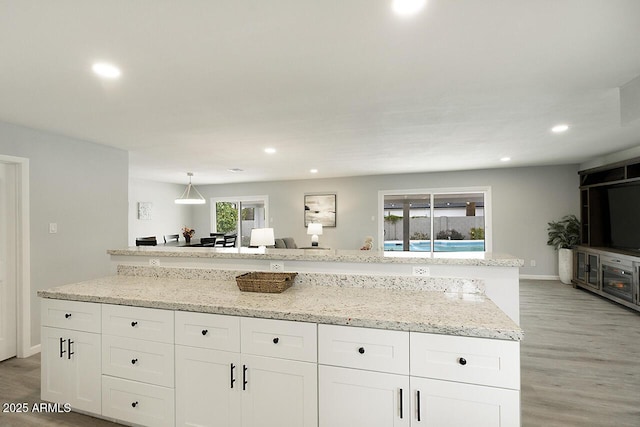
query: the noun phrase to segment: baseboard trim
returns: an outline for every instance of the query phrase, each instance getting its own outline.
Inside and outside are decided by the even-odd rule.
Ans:
[[[560,276],[548,275],[519,275],[520,279],[533,280],[560,280]]]
[[[33,346],[29,349],[27,353],[22,356],[22,357],[26,358],[34,355],[41,352],[41,344],[40,344]]]

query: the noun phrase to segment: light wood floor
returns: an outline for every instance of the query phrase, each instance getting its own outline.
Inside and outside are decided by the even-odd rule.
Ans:
[[[522,422],[523,426],[563,427],[568,426],[640,426],[640,315],[588,292],[553,281],[527,281],[521,280],[521,326],[526,334],[521,346],[521,382]]]
[[[521,325],[526,335],[521,347],[522,385],[522,427],[586,427],[597,426],[640,427],[640,315],[584,291],[553,281],[524,281],[520,282],[521,292]],[[0,404],[7,402],[39,402],[40,360],[38,355],[25,359],[13,359],[0,363]],[[112,423],[77,414],[9,414],[0,412],[0,427],[79,426],[95,427],[117,426]]]

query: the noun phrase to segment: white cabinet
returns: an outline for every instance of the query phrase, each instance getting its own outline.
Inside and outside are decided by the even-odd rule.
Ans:
[[[111,305],[104,304],[102,310],[102,415],[119,420],[142,425],[170,427],[175,424],[174,356],[174,312],[169,310]]]
[[[174,425],[174,390],[170,388],[157,386],[140,382],[108,376],[103,376],[102,383],[103,415],[120,420],[145,426],[164,427],[170,427]]]
[[[241,427],[241,422],[242,367],[239,353],[234,353],[223,351],[177,345],[175,350],[176,382],[176,426],[214,426]]]
[[[176,422],[178,426],[280,427],[317,427],[317,352],[316,324],[191,313],[176,312],[176,343],[190,345],[176,345]],[[312,360],[308,362],[295,359]]]
[[[43,400],[59,403],[69,403],[72,408],[96,414],[101,414],[101,397],[100,390],[101,386],[100,363],[100,334],[47,327],[41,327],[41,396]]]
[[[414,376],[514,389],[520,389],[520,360],[519,345],[518,341],[512,341],[421,333],[411,333],[411,361],[410,374]]]
[[[439,426],[515,427],[520,425],[520,363],[518,342],[478,338],[383,330],[288,321],[42,299],[42,399],[60,403],[70,403],[72,408],[133,424],[146,426],[305,427],[380,427]]]
[[[317,365],[313,363],[246,355],[242,355],[242,362],[244,371],[242,401],[242,427],[313,427],[317,426],[318,413],[317,408]]]
[[[175,312],[175,326],[176,426],[218,426],[241,427],[242,365],[240,358],[240,317],[201,313]]]
[[[520,427],[519,392],[514,390],[422,378],[411,377],[412,426],[437,427],[441,426],[454,427]]]
[[[409,376],[403,375],[375,372],[363,370],[333,367],[320,365],[318,369],[319,393],[319,427],[351,427],[356,426],[379,427],[397,427],[410,425]]]
[[[319,325],[319,427],[326,427],[362,425],[371,426],[430,426],[465,427],[470,425],[482,427],[515,427],[520,425],[520,405],[519,342],[429,334],[374,330],[351,327]],[[361,357],[372,353],[372,359]]]
[[[41,396],[43,400],[59,403],[70,403],[72,408],[96,414],[101,414],[100,375],[101,356],[100,347],[100,304],[53,300],[42,300],[41,309]]]
[[[319,363],[327,365],[350,367],[375,371],[402,374],[409,374],[409,332],[327,325],[320,324],[318,328],[318,357]]]

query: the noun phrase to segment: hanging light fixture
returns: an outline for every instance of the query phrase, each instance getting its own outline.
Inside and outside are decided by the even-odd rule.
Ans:
[[[179,198],[175,199],[175,204],[205,204],[206,200],[191,183],[191,178],[193,175],[192,171],[187,173],[189,177],[189,183],[183,193]]]

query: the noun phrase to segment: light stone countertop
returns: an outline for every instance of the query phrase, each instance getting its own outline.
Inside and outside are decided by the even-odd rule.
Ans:
[[[199,258],[282,260],[335,262],[368,263],[417,264],[482,266],[513,267],[520,267],[524,265],[524,261],[511,255],[481,252],[451,252],[433,253],[425,252],[334,250],[302,249],[271,249],[231,248],[185,247],[165,246],[142,246],[108,250],[108,254],[114,256],[180,257]]]
[[[452,293],[431,291],[393,290],[388,289],[318,286],[294,286],[279,294],[241,292],[234,281],[222,281],[121,276],[112,276],[38,291],[38,297],[198,312],[365,327],[372,328],[511,340],[522,340],[523,331],[486,296],[459,292]]]

